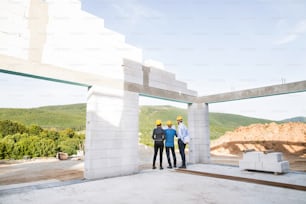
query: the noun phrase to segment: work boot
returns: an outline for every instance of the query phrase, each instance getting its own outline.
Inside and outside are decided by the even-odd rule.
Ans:
[[[179,167],[177,168],[181,168],[186,169],[186,165],[183,165]]]
[[[172,169],[172,166],[170,165],[166,168],[171,169]]]
[[[164,167],[160,166],[160,170],[164,169],[162,168]]]
[[[156,169],[156,166],[153,166],[152,169]]]

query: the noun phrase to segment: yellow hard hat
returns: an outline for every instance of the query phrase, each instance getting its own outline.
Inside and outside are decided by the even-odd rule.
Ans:
[[[177,116],[176,120],[179,121],[183,120],[182,116]]]
[[[173,125],[172,124],[172,121],[168,120],[166,124],[169,126]]]
[[[161,125],[162,121],[161,123],[161,120],[156,120],[156,125]]]

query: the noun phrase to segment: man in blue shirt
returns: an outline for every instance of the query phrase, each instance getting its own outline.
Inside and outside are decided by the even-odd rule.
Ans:
[[[169,128],[165,129],[165,139],[166,153],[169,166],[166,168],[172,168],[171,160],[170,158],[169,149],[171,150],[173,159],[174,168],[176,168],[176,158],[174,144],[174,137],[178,135],[176,135],[176,130],[172,128],[172,123],[171,121],[167,121],[167,125],[168,127]]]

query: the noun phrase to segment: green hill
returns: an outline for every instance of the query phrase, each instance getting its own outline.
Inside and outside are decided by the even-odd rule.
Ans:
[[[60,129],[71,128],[75,130],[85,130],[86,104],[73,104],[71,105],[50,106],[27,109],[0,108],[0,120],[9,120],[19,122],[28,125],[35,124],[45,128],[53,128]],[[139,119],[140,142],[146,144],[152,144],[151,136],[153,128],[155,127],[155,120],[160,119],[165,122],[170,119],[176,126],[176,116],[181,115],[185,118],[187,118],[187,111],[188,110],[170,106],[140,106]],[[247,117],[239,115],[219,113],[210,113],[209,115],[211,140],[223,135],[227,131],[231,131],[240,126],[244,126],[256,123],[268,123],[272,121],[262,119]]]
[[[74,104],[70,105],[49,106],[27,109],[0,108],[0,120],[9,120],[19,122],[26,125],[36,124],[44,128],[51,128],[62,129],[71,128],[75,130],[85,130],[86,104]]]
[[[168,120],[172,120],[172,123],[176,125],[176,116],[181,115],[185,118],[187,118],[187,111],[188,110],[170,106],[142,106],[140,111],[139,122],[139,127],[141,143],[148,144],[152,144],[151,136],[153,128],[155,127],[155,119],[161,119],[164,123]],[[240,126],[246,126],[255,123],[269,123],[273,121],[262,119],[254,118],[238,115],[233,114],[215,113],[209,113],[210,131],[210,138],[215,139],[223,135],[227,131],[231,131]],[[188,126],[187,120],[185,122]]]
[[[301,122],[306,123],[306,117],[300,116],[296,117],[295,117],[282,120],[281,122]]]

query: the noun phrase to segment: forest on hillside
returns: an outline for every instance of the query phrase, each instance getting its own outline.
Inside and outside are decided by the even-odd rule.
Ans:
[[[50,130],[44,129],[37,125],[26,126],[22,124],[17,122],[13,122],[9,120],[2,120],[0,123],[0,159],[19,159],[41,157],[55,157],[57,152],[64,152],[70,155],[76,154],[77,150],[82,149],[84,145],[85,135],[77,132],[69,128],[60,131],[54,130]]]
[[[83,147],[85,138],[86,110],[86,104],[71,104],[73,105],[50,106],[27,109],[0,108],[0,159],[21,159],[24,157],[44,157],[55,156],[57,152],[67,152],[70,156]],[[151,146],[153,145],[151,137],[152,131],[155,126],[155,119],[161,119],[164,123],[170,119],[175,126],[176,124],[175,120],[177,115],[182,115],[188,127],[187,110],[170,106],[140,106],[139,115],[139,139],[140,143]],[[241,126],[247,126],[253,124],[264,124],[273,122],[282,123],[282,121],[272,121],[263,119],[255,118],[232,114],[216,113],[209,113],[210,133],[210,139],[214,140],[220,137],[229,131],[232,131]]]

